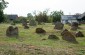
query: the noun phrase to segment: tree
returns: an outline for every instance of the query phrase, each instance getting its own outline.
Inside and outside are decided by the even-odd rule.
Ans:
[[[56,22],[59,21],[60,23],[61,19],[61,15],[63,15],[63,11],[59,10],[61,11],[55,11],[51,12],[50,16],[52,17],[52,22]]]
[[[8,2],[3,1],[5,0],[0,0],[0,23],[3,22],[5,17],[4,16],[3,11],[7,6]]]
[[[0,11],[0,23],[4,21],[4,16],[3,11]]]
[[[29,20],[33,19],[33,15],[30,13],[28,13],[27,16],[28,20]]]
[[[42,11],[44,12],[40,12],[36,15],[35,16],[37,22],[38,20],[38,24],[41,24],[43,22],[47,22],[48,20],[47,11]]]

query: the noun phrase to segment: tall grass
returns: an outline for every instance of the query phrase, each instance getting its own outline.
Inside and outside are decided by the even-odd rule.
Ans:
[[[54,25],[50,24],[52,23],[47,23],[44,25],[40,25],[32,27],[34,26],[30,26],[30,28],[28,29],[24,29],[22,25],[20,24],[15,25],[19,28],[19,38],[15,38],[15,37],[10,38],[5,35],[6,34],[6,30],[9,25],[9,24],[2,23],[4,24],[0,24],[0,51],[2,51],[2,53],[0,53],[0,54],[4,54],[4,53],[8,54],[12,54],[11,53],[15,55],[21,55],[19,54],[24,55],[30,54],[28,55],[35,55],[33,54],[37,55],[41,54],[43,55],[47,54],[48,55],[56,55],[56,54],[60,55],[64,54],[62,55],[69,54],[71,55],[72,53],[73,54],[75,55],[76,54],[82,54],[80,53],[84,54],[85,54],[84,52],[85,48],[84,49],[85,45],[85,37],[80,38],[76,38],[79,43],[80,44],[76,44],[70,43],[66,41],[62,40],[61,36],[62,38],[61,33],[63,31],[57,30],[54,29]],[[46,29],[46,34],[44,35],[40,34],[36,34],[35,31],[35,29],[38,27],[42,27],[45,31]],[[59,37],[60,40],[50,40],[48,39],[48,35],[51,35],[49,34],[54,34],[58,37]],[[78,31],[82,31],[84,35],[85,33],[85,25],[83,25],[79,26],[83,29],[78,29]],[[66,25],[64,25],[64,29],[66,29],[70,30],[70,26]],[[30,47],[28,46],[32,46],[29,48],[32,48],[32,50],[27,49]],[[34,49],[36,48],[36,49],[40,48],[40,49],[39,51]],[[41,49],[43,49],[44,47],[44,50],[41,51]],[[47,40],[42,40],[42,39],[46,39]],[[83,53],[82,52],[81,50],[83,50]],[[25,49],[23,48],[26,47]],[[25,52],[28,51],[27,53]],[[36,45],[37,47],[35,47]],[[70,51],[71,53],[71,54],[70,54]]]

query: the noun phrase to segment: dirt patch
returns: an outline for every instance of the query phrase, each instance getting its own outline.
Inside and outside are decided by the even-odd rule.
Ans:
[[[21,44],[9,44],[8,48],[10,49],[8,49],[0,48],[0,55],[2,54],[3,55],[9,54],[14,55],[12,54],[17,55],[28,55],[26,54],[31,55],[76,55],[75,49],[71,48],[59,48],[45,47],[40,47],[31,45]],[[1,43],[0,45],[1,47]],[[3,46],[4,46],[4,45],[3,44]]]

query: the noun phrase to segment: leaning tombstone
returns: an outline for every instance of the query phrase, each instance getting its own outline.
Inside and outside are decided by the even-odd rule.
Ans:
[[[6,31],[6,36],[11,36],[12,35],[13,27],[14,26],[9,26]]]
[[[81,31],[77,31],[79,32],[76,32],[75,36],[78,37],[84,37],[84,35]]]
[[[26,29],[30,28],[26,25],[25,27],[24,25],[24,29]]]
[[[78,43],[76,40],[74,35],[66,29],[62,31],[64,32],[61,33],[62,37],[62,39],[67,41],[70,42],[74,43]]]
[[[27,20],[26,19],[22,19],[22,24],[24,27],[24,29],[28,29],[29,27],[27,25]]]
[[[78,28],[78,23],[77,22],[73,22],[71,25],[71,30],[77,30]]]
[[[51,34],[53,35],[49,35],[48,38],[49,39],[55,40],[59,40],[59,38],[55,35]]]
[[[46,32],[44,29],[40,28],[36,28],[36,33],[41,34],[45,34]]]
[[[29,19],[29,25],[32,26],[36,26],[37,25],[35,20],[31,19],[30,21]]]
[[[63,29],[64,26],[65,25],[60,22],[56,22],[55,25],[54,29],[61,30]]]
[[[15,27],[13,33],[14,31],[14,36],[18,36],[18,27]]]
[[[10,37],[14,36],[18,37],[18,27],[9,26],[6,31],[6,36]]]
[[[77,29],[78,28],[74,26],[70,28],[72,29],[70,30],[76,31]]]
[[[24,17],[22,20],[22,24],[23,26],[27,25],[27,21]]]

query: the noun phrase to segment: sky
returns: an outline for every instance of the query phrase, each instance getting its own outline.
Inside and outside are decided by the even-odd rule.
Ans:
[[[4,0],[8,2],[9,2],[8,6],[4,11],[5,14],[17,14],[19,16],[27,16],[28,13],[33,13],[35,11],[43,11],[47,9],[50,11],[48,12],[54,11],[58,10],[56,11],[62,10],[63,11],[65,15],[70,15],[68,14],[72,15],[76,13],[81,13],[85,12],[85,0]]]

